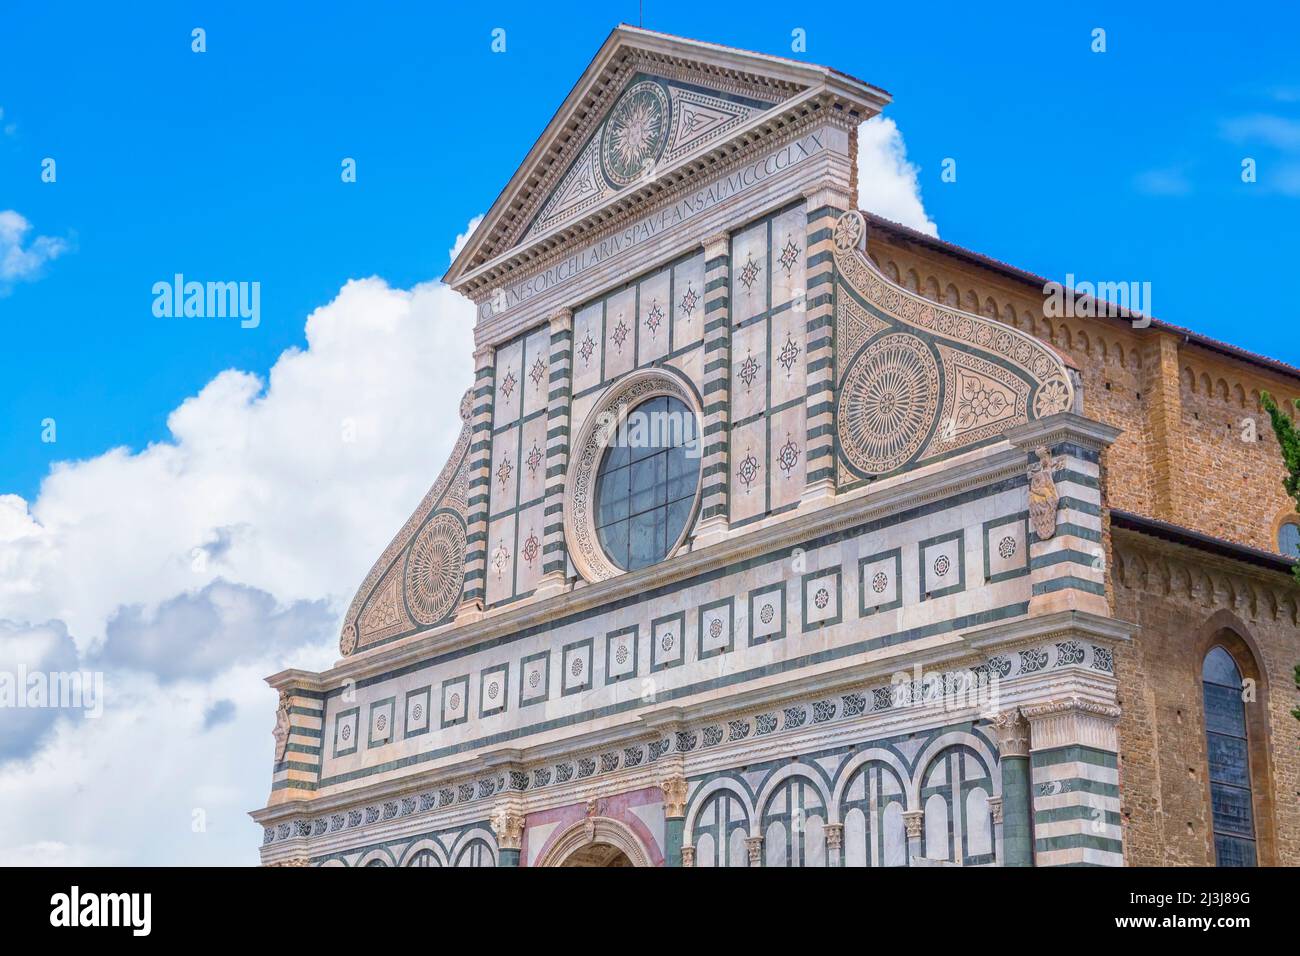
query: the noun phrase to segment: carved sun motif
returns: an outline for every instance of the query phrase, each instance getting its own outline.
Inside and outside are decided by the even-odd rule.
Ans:
[[[613,108],[602,135],[602,156],[606,174],[616,186],[626,186],[651,170],[667,139],[669,106],[666,95],[657,83],[645,81],[635,85],[627,91]]]

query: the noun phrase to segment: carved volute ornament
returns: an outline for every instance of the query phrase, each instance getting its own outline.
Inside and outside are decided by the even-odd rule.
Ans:
[[[275,743],[275,754],[274,759],[278,762],[285,758],[290,730],[290,704],[291,698],[288,690],[280,690],[275,726],[273,732]]]
[[[1035,450],[1038,461],[1030,463],[1028,468],[1029,486],[1029,510],[1031,523],[1036,534],[1040,540],[1049,539],[1055,535],[1057,509],[1059,498],[1053,475],[1065,465],[1062,458],[1053,458],[1047,448],[1041,446]]]
[[[496,808],[490,820],[492,828],[496,836],[498,847],[504,850],[518,850],[521,846],[525,822],[523,814],[515,807],[507,803]]]
[[[1018,707],[999,713],[993,722],[999,741],[999,752],[1002,757],[1027,757],[1029,752],[1029,725]]]
[[[687,799],[687,782],[683,776],[678,775],[665,778],[660,784],[664,797],[664,810],[666,818],[684,818]]]
[[[906,830],[907,838],[911,840],[919,839],[922,832],[924,817],[924,812],[921,810],[911,810],[903,812],[903,818]]]

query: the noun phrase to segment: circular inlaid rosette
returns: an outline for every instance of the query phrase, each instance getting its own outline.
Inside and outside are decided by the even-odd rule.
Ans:
[[[442,511],[433,517],[418,534],[408,554],[404,580],[406,602],[412,617],[420,625],[432,625],[443,619],[455,606],[460,597],[463,583],[466,542],[465,529],[458,517]]]
[[[917,337],[906,333],[895,333],[884,336],[866,348],[852,364],[842,385],[838,408],[838,416],[843,452],[850,464],[867,476],[882,474],[904,466],[918,450],[931,429],[938,410],[940,388],[938,367],[928,347]]]
[[[620,187],[629,185],[652,171],[666,144],[669,131],[670,107],[667,95],[658,83],[646,80],[632,85],[615,104],[604,127],[601,139],[601,161],[606,178],[614,185]]]

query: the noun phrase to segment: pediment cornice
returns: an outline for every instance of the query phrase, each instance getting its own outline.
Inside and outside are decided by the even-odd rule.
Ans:
[[[610,35],[443,278],[470,298],[482,298],[491,284],[603,226],[624,211],[697,173],[710,171],[737,150],[814,112],[839,113],[856,123],[876,114],[890,99],[885,92],[839,72],[799,62],[620,25]],[[529,233],[545,203],[572,169],[619,96],[639,73],[769,105],[703,147],[662,164],[651,181],[617,190],[566,221]]]

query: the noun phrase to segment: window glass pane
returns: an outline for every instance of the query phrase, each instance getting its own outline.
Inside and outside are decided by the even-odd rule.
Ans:
[[[1230,654],[1222,646],[1215,646],[1207,654],[1203,664],[1203,680],[1213,683],[1240,689],[1241,685],[1241,679],[1240,672]]]
[[[596,523],[600,527],[628,516],[629,491],[629,468],[623,467],[603,474],[598,482],[597,500],[598,504]]]
[[[1249,790],[1219,784],[1212,786],[1213,829],[1217,832],[1225,832],[1249,837],[1253,837],[1253,817],[1251,803],[1251,794]]]
[[[635,516],[630,520],[629,543],[629,570],[648,566],[656,562],[661,556],[661,536],[656,534],[658,510],[653,510]]]
[[[603,548],[612,562],[624,570],[628,570],[628,525],[626,521],[620,521],[598,530],[598,534]]]
[[[634,462],[631,466],[631,513],[635,514],[646,511],[664,503],[662,496],[663,475],[665,466],[665,458],[661,454],[653,457]]]
[[[611,560],[625,571],[647,566],[663,559],[684,530],[694,508],[700,465],[697,448],[684,447],[694,440],[698,426],[686,405],[675,398],[661,397],[644,402],[627,416],[627,426],[607,449],[599,469],[596,498],[596,520],[600,540]]]
[[[1243,701],[1239,689],[1204,683],[1204,706],[1207,731],[1242,737],[1246,736]]]
[[[1279,551],[1284,554],[1300,558],[1300,523],[1286,522],[1279,528]]]
[[[1250,784],[1248,771],[1246,742],[1243,738],[1226,736],[1210,732],[1207,736],[1210,778],[1212,782],[1220,782],[1248,788]]]
[[[1256,865],[1255,846],[1253,841],[1222,835],[1216,835],[1215,841],[1217,864],[1222,867],[1252,867]]]

